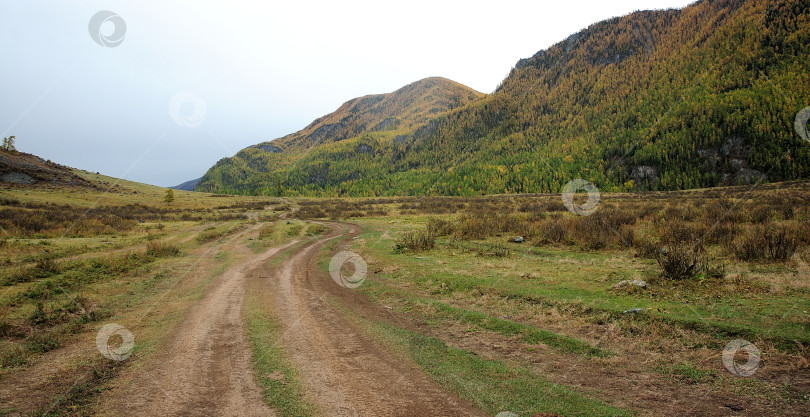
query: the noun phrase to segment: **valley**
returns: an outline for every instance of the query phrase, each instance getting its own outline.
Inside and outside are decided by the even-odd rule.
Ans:
[[[580,2],[211,2],[174,1],[169,4],[124,2],[117,11],[97,10],[96,2],[0,2],[4,53],[0,161],[0,417],[134,416],[421,417],[446,416],[544,417],[809,416],[810,412],[810,19],[810,0],[739,0]]]
[[[805,415],[810,406],[808,299],[808,184],[803,182],[671,193],[603,194],[597,212],[587,217],[568,212],[559,195],[464,197],[407,197],[343,200],[225,196],[177,191],[174,203],[161,202],[163,189],[118,180],[115,192],[76,188],[23,188],[3,190],[0,196],[3,213],[25,211],[32,218],[48,207],[45,198],[76,209],[75,223],[35,231],[3,225],[2,325],[0,411],[5,415],[144,415],[164,411],[177,415],[493,415],[507,411],[522,415]],[[692,276],[667,275],[665,257],[651,252],[681,248],[667,236],[672,233],[700,246],[708,266]],[[105,358],[95,339],[104,325],[117,323],[133,335],[134,343],[123,361]],[[767,242],[759,258],[746,258],[750,238],[784,229],[793,245],[784,259],[771,258]],[[727,343],[740,339],[759,349],[755,369],[747,376],[723,364]],[[338,270],[342,277],[364,272],[356,287],[331,277],[330,260],[345,250],[356,254],[367,267],[349,263]],[[117,180],[79,172],[88,181],[109,186]],[[741,351],[731,356],[744,371],[750,357]],[[112,219],[110,212],[125,217],[141,204],[138,217]],[[125,341],[116,335],[109,341],[112,352]]]

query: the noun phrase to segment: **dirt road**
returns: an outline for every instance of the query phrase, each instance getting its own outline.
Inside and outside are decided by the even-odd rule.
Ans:
[[[328,274],[315,263],[323,245],[348,230],[347,237],[356,236],[360,230],[358,226],[331,224],[337,230],[318,240],[304,246],[293,254],[265,280],[274,288],[274,306],[284,328],[282,340],[294,363],[303,375],[308,397],[328,416],[469,416],[485,415],[469,404],[446,392],[439,387],[414,365],[391,352],[356,328],[333,305],[338,304],[348,309],[360,308],[363,298],[334,283]]]
[[[294,241],[286,245],[271,249],[259,255],[251,256],[219,276],[203,299],[193,306],[172,337],[155,357],[133,377],[131,386],[119,393],[119,398],[113,399],[112,415],[169,415],[271,416],[276,414],[264,403],[253,372],[251,351],[242,317],[242,304],[245,292],[245,284],[249,274],[261,268],[268,259],[298,242]]]
[[[298,242],[273,248],[259,255],[250,254],[245,247],[231,249],[240,252],[245,259],[217,278],[203,298],[193,306],[172,335],[146,363],[134,370],[127,384],[116,391],[103,414],[128,415],[163,415],[272,416],[276,413],[265,404],[252,367],[251,352],[242,315],[242,305],[248,284],[269,286],[272,296],[267,300],[284,328],[280,341],[295,367],[299,370],[308,398],[325,416],[471,416],[484,415],[469,404],[442,390],[412,363],[392,353],[352,325],[329,301],[345,305],[357,299],[357,295],[337,285],[316,264],[317,256],[325,243],[332,239],[345,239],[359,233],[359,227],[334,224],[329,234],[300,246],[278,266],[272,267],[267,261]]]

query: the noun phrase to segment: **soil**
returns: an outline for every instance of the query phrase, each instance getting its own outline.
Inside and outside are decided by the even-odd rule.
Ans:
[[[355,237],[361,229],[356,226],[344,226],[331,222],[333,231],[300,247],[278,266],[270,267],[267,261],[299,241],[273,248],[254,256],[242,245],[234,249],[244,255],[244,260],[230,268],[213,283],[204,298],[191,308],[174,333],[144,365],[134,370],[114,392],[102,413],[112,415],[189,415],[272,416],[276,414],[264,403],[252,366],[252,353],[242,315],[242,305],[246,289],[259,285],[271,296],[268,302],[282,325],[281,343],[300,375],[307,399],[327,416],[485,416],[471,404],[443,390],[415,365],[405,358],[393,353],[350,323],[331,301],[353,308],[358,300],[365,304],[357,308],[374,309],[364,298],[334,283],[328,273],[320,270],[316,262],[322,246],[331,239]]]
[[[156,355],[131,378],[130,386],[118,390],[116,398],[111,399],[109,414],[122,415],[164,415],[273,416],[274,412],[265,404],[253,372],[252,353],[242,315],[242,307],[248,275],[254,272],[273,256],[296,243],[296,241],[272,248],[257,256],[246,256],[245,260],[230,268],[216,279],[204,297],[192,308],[173,334]],[[239,251],[250,252],[240,245]]]
[[[281,339],[295,366],[301,372],[308,398],[327,416],[479,416],[486,415],[470,404],[443,390],[415,365],[390,351],[379,342],[355,327],[335,306],[339,305],[357,311],[376,310],[381,307],[371,305],[367,300],[351,290],[337,285],[326,272],[321,270],[317,262],[319,252],[326,242],[339,236],[337,230],[302,247],[265,278],[267,285],[275,288],[273,306],[284,329]],[[359,226],[331,224],[334,229],[348,227],[347,239],[359,235]]]

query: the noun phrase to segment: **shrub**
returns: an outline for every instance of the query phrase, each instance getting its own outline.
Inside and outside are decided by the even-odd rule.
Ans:
[[[661,249],[661,245],[659,243],[648,237],[641,238],[637,238],[634,240],[633,247],[635,250],[637,257],[652,259],[656,259]]]
[[[427,230],[433,234],[438,237],[451,235],[454,231],[453,224],[449,221],[439,218],[429,218],[427,225]]]
[[[758,224],[762,224],[766,223],[772,219],[773,215],[773,211],[770,207],[764,206],[756,206],[750,213],[750,219],[752,223]]]
[[[25,268],[21,269],[4,280],[3,285],[10,285],[20,283],[31,282],[43,278],[47,278],[58,274],[61,272],[61,268],[50,256],[41,256],[33,267]]]
[[[477,217],[463,216],[459,221],[459,232],[463,238],[474,240],[483,239],[493,234],[492,225],[487,223],[482,217]]]
[[[708,244],[718,244],[724,247],[728,247],[733,241],[739,232],[739,228],[736,224],[730,223],[719,223],[711,227],[706,233],[705,242]]]
[[[328,230],[326,226],[319,224],[311,224],[307,229],[305,233],[308,237],[309,236],[319,235],[324,233]]]
[[[265,240],[272,239],[274,236],[275,229],[275,225],[271,223],[272,224],[264,224],[260,229],[258,233],[258,238],[261,240]]]
[[[622,225],[619,231],[619,237],[621,246],[627,248],[631,248],[635,246],[636,239],[635,234],[635,226],[631,225]]]
[[[287,232],[286,232],[288,236],[299,236],[303,228],[303,225],[299,224],[294,224],[296,225],[291,225]]]
[[[27,320],[34,326],[46,323],[48,320],[48,315],[45,309],[43,301],[37,301],[35,305],[35,310],[31,314]]]
[[[406,232],[401,239],[395,240],[395,252],[413,251],[413,252],[432,249],[435,247],[435,235],[427,229],[422,230]]]
[[[745,261],[757,261],[761,260],[782,261],[790,259],[798,249],[800,242],[796,235],[784,226],[759,226],[751,228],[743,237],[736,240],[732,246],[732,250],[739,259]]]
[[[576,238],[583,245],[585,249],[592,250],[598,250],[606,247],[611,240],[613,240],[615,231],[611,230],[609,225],[605,222],[605,218],[599,213],[588,216],[574,218],[570,224],[572,224]]]
[[[146,254],[150,256],[157,257],[169,257],[176,256],[180,254],[180,249],[177,245],[161,242],[151,241],[147,243],[146,250]]]
[[[765,255],[765,242],[763,238],[762,228],[753,228],[755,229],[750,229],[742,236],[736,239],[731,246],[731,250],[738,259],[745,261],[755,261],[764,259]]]
[[[510,257],[512,253],[510,248],[505,245],[501,244],[495,244],[493,245],[478,245],[477,254],[484,257]]]
[[[704,251],[702,247],[685,244],[679,244],[677,245],[668,245],[660,250],[657,256],[657,260],[661,270],[662,276],[670,279],[677,280],[685,279],[695,277],[706,269],[708,265],[707,259]]]
[[[44,256],[39,259],[36,264],[35,268],[39,277],[46,277],[54,275],[59,273],[60,269],[52,257]]]
[[[660,232],[662,248],[658,252],[656,256],[663,277],[674,280],[680,280],[692,278],[702,275],[717,278],[722,277],[725,271],[723,267],[712,267],[704,246],[702,238],[698,229],[683,222],[675,220],[667,223],[662,227]]]
[[[215,227],[209,227],[204,230],[197,235],[196,240],[202,243],[212,241],[220,237],[225,233],[217,231]]]
[[[767,249],[767,252],[771,260],[778,261],[782,261],[790,259],[794,254],[798,248],[799,243],[797,237],[785,227],[767,227],[764,236]]]
[[[545,244],[554,243],[558,244],[568,242],[568,232],[562,220],[558,219],[550,218],[542,222],[538,227],[538,233],[540,237],[536,244],[539,246]]]

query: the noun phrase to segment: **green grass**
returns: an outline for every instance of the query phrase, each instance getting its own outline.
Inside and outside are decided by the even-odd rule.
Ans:
[[[566,416],[631,416],[635,413],[610,406],[567,387],[549,382],[526,368],[498,360],[488,360],[463,350],[449,347],[444,343],[436,339],[383,323],[364,322],[366,326],[390,344],[404,349],[407,354],[438,383],[461,397],[470,401],[483,410],[493,415],[503,411],[509,411],[522,415],[546,412],[556,413]]]
[[[717,290],[725,284],[710,281],[689,283],[687,288],[654,287],[646,291],[631,293],[612,290],[612,285],[621,280],[637,277],[650,280],[655,275],[653,261],[635,259],[628,251],[583,251],[576,247],[557,247],[529,248],[523,245],[509,258],[482,257],[463,251],[456,251],[440,242],[437,249],[420,253],[419,257],[395,254],[393,241],[380,239],[380,230],[391,228],[391,237],[396,236],[422,222],[421,218],[415,217],[411,222],[362,219],[361,223],[366,226],[362,235],[366,242],[366,250],[383,265],[396,265],[396,272],[380,274],[379,278],[395,285],[408,285],[424,295],[451,297],[455,294],[479,293],[498,296],[528,305],[564,309],[586,317],[603,316],[618,322],[630,319],[622,312],[634,308],[649,309],[631,319],[661,323],[724,337],[735,337],[770,340],[784,351],[795,352],[798,348],[795,341],[810,345],[810,330],[796,315],[810,309],[810,299],[803,291],[772,294],[737,292],[728,295]]]
[[[219,239],[223,237],[241,230],[245,224],[241,222],[228,222],[224,224],[207,228],[197,235],[196,240],[201,243],[204,243]]]
[[[525,342],[532,344],[542,343],[548,346],[564,352],[597,357],[608,357],[614,354],[601,348],[592,346],[578,339],[561,335],[557,333],[509,320],[499,318],[476,311],[458,308],[436,301],[430,303],[437,308],[440,316],[461,321],[479,328],[495,332],[507,336],[520,335]]]
[[[39,410],[33,414],[37,417],[51,417],[64,416],[87,415],[82,411],[93,404],[100,394],[107,389],[107,385],[119,372],[125,365],[121,362],[104,360],[102,361],[97,361],[81,379],[71,386],[67,393],[54,397],[46,408]]]
[[[247,327],[249,339],[253,349],[254,368],[265,400],[268,405],[275,409],[278,415],[284,417],[304,417],[317,415],[315,407],[306,401],[298,374],[290,364],[280,343],[281,327],[266,310],[266,306],[256,293],[249,292],[244,304],[244,316]]]
[[[717,379],[718,377],[717,373],[713,370],[700,369],[693,363],[686,362],[667,366],[660,366],[656,368],[656,371],[663,374],[668,375],[679,382],[689,384],[704,383],[711,382]]]

